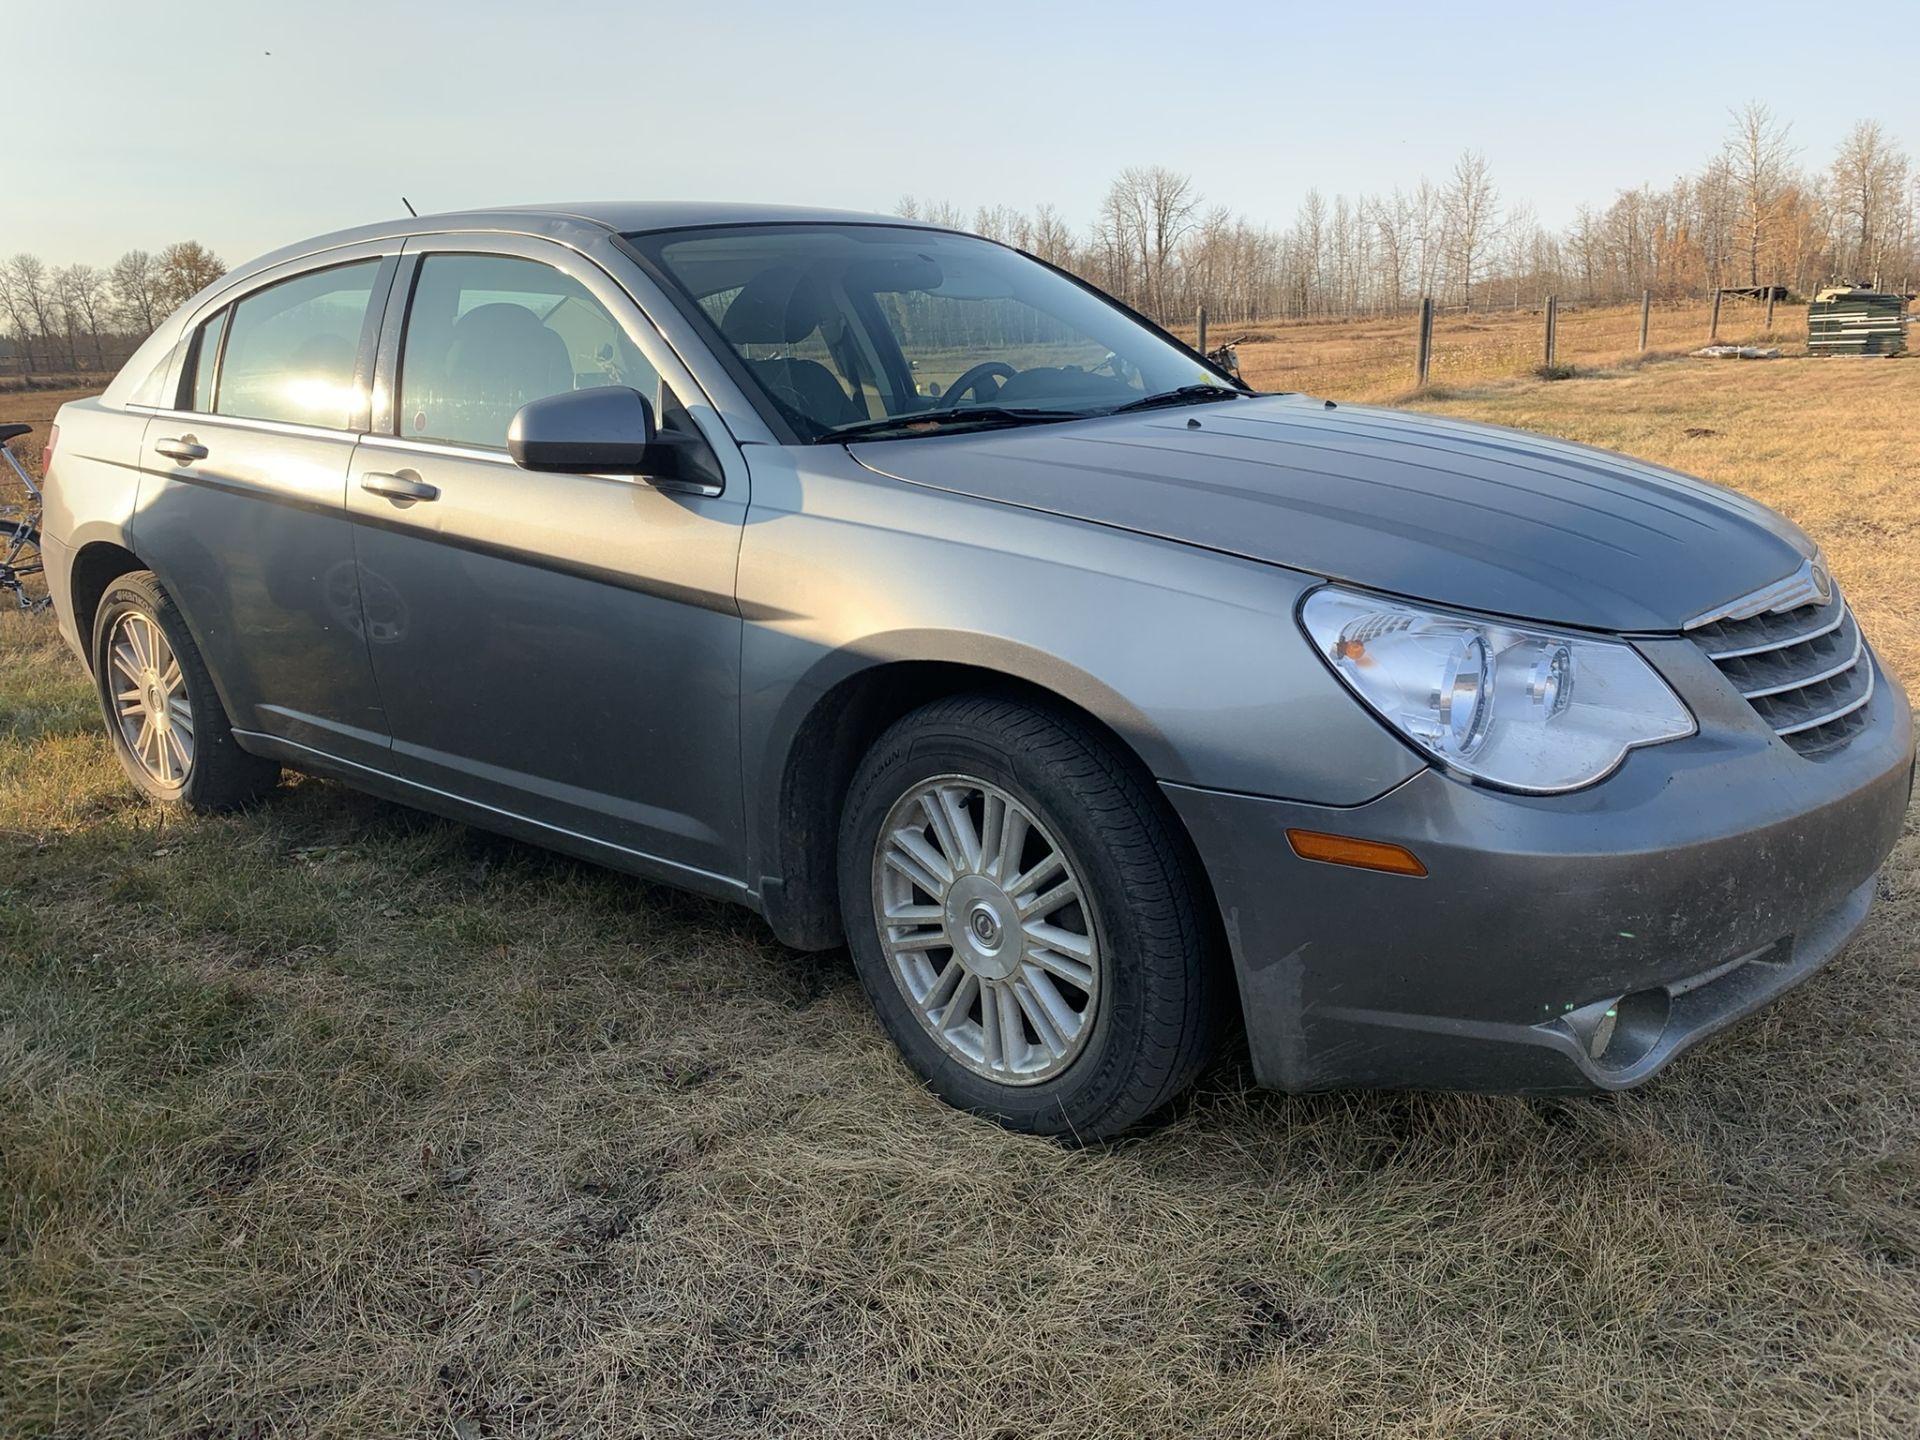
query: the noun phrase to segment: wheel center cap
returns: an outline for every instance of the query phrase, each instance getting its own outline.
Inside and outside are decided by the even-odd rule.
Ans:
[[[985,904],[976,904],[970,919],[970,928],[976,941],[982,946],[990,949],[998,947],[1002,932],[999,921]]]
[[[1001,889],[983,876],[974,875],[961,878],[949,893],[946,904],[947,930],[957,954],[975,973],[989,979],[1004,980],[1016,972],[1020,964],[1022,947],[1017,943],[1009,943],[1011,933],[1017,929],[1015,906]]]

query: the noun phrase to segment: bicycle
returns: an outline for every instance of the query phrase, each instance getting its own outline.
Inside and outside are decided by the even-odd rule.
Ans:
[[[38,589],[43,570],[39,525],[43,495],[29,473],[9,446],[11,441],[31,432],[32,427],[24,424],[0,424],[0,454],[13,471],[28,496],[26,507],[0,506],[0,590],[12,592],[18,609],[31,612],[51,606],[51,594],[31,592]]]
[[[1239,345],[1246,342],[1249,337],[1240,336],[1206,352],[1206,358],[1217,367],[1226,371],[1237,379],[1241,378],[1237,350]]]

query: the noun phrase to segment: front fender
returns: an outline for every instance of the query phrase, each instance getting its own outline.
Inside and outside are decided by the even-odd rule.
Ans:
[[[778,821],[779,778],[812,709],[852,674],[903,661],[949,662],[1016,677],[1080,707],[1119,735],[1158,781],[1333,804],[1359,805],[1422,769],[1420,759],[1367,717],[1310,648],[1293,618],[1298,599],[1318,579],[1298,572],[1083,521],[919,487],[865,470],[835,447],[748,448],[754,496],[743,538],[737,589],[743,616],[743,765],[747,796],[758,796],[761,857]]]

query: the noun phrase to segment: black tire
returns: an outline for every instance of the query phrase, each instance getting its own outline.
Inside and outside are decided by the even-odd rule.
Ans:
[[[238,746],[206,665],[177,608],[150,571],[138,571],[114,579],[105,592],[96,612],[91,649],[96,687],[113,750],[136,788],[152,802],[204,813],[232,809],[259,798],[278,783],[281,768],[273,761],[247,753]],[[130,614],[142,615],[157,626],[179,664],[192,721],[193,751],[184,779],[164,783],[134,753],[119,723],[112,688],[115,672],[108,653],[110,640],[122,619]]]
[[[947,1102],[1022,1132],[1081,1142],[1107,1138],[1147,1120],[1193,1083],[1216,1052],[1231,1011],[1230,978],[1206,904],[1204,882],[1149,785],[1106,741],[1072,716],[1000,696],[972,695],[938,700],[901,719],[878,740],[857,770],[848,794],[839,839],[839,888],[844,923],[856,969],[882,1023],[914,1070]],[[1033,1084],[1004,1083],[976,1072],[936,1041],[886,956],[876,920],[875,865],[883,827],[897,802],[931,779],[952,774],[986,781],[1016,799],[1054,836],[1091,902],[1085,922],[1099,941],[1102,968],[1091,1029],[1064,1071]]]

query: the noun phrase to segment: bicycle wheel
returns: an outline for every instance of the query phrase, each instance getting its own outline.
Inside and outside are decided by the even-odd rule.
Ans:
[[[41,608],[51,602],[42,580],[43,564],[38,527],[26,520],[0,530],[0,588],[14,591],[21,609]]]

